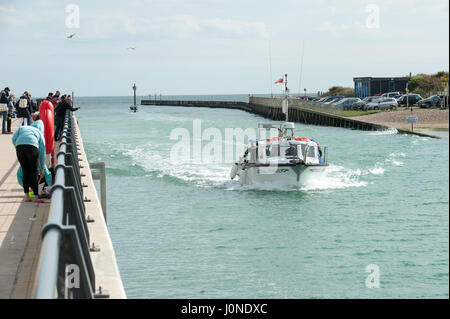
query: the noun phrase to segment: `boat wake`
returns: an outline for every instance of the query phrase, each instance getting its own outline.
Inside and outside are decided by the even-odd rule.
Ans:
[[[141,167],[145,176],[152,176],[158,178],[168,178],[183,183],[192,184],[198,187],[207,187],[220,188],[231,191],[260,190],[293,191],[318,191],[340,189],[358,187],[366,187],[371,181],[370,176],[376,177],[385,174],[386,170],[391,166],[401,166],[405,163],[399,160],[407,156],[403,153],[390,153],[384,161],[379,162],[372,166],[361,169],[350,169],[340,165],[331,165],[325,168],[324,171],[305,176],[298,187],[290,187],[282,185],[272,184],[258,184],[241,186],[238,181],[229,179],[229,163],[206,163],[201,161],[177,162],[161,155],[163,153],[161,149],[156,149],[148,145],[146,146],[139,146],[133,149],[123,150],[122,154],[131,159],[131,165]]]
[[[398,130],[395,128],[389,128],[389,129],[378,131],[371,132],[367,135],[373,135],[377,136],[382,135],[393,135],[398,133]]]

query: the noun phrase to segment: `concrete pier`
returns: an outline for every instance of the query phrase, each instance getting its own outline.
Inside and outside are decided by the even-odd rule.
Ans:
[[[347,117],[345,117],[321,110],[320,106],[313,102],[305,102],[297,98],[289,98],[289,121],[306,124],[339,127],[359,130],[378,131],[382,131],[396,129],[388,126],[357,120]],[[186,107],[199,107],[218,108],[237,109],[260,115],[260,116],[274,120],[281,121],[285,119],[285,114],[282,113],[282,98],[278,97],[271,98],[255,97],[250,97],[248,103],[244,102],[210,101],[196,101],[174,100],[142,100],[141,105],[179,106]],[[419,135],[434,138],[440,138],[436,136],[407,130],[397,130],[401,133]]]
[[[50,210],[50,200],[43,204],[23,202],[24,196],[23,188],[18,184],[16,175],[19,164],[17,160],[14,146],[11,141],[12,135],[2,134],[0,138],[0,189],[0,299],[17,298],[23,299],[34,298],[37,284],[38,273],[46,269],[39,269],[42,258],[41,254],[42,234],[43,227],[47,224]],[[95,289],[108,297],[121,299],[126,297],[112,244],[91,174],[78,125],[74,117],[74,130],[76,137],[80,162],[80,170],[84,193],[86,216],[93,222],[87,223],[90,237],[90,244],[100,249],[93,250],[89,253],[94,268],[96,283]],[[17,130],[19,123],[18,119],[13,119],[12,126],[13,131]],[[58,151],[58,146],[55,146],[55,155]]]

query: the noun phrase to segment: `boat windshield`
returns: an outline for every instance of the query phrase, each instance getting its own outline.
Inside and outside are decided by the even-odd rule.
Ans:
[[[266,156],[269,157],[278,157],[279,155],[279,145],[277,144],[270,144],[266,146]]]
[[[282,157],[289,158],[294,158],[298,157],[298,153],[297,146],[293,144],[289,145],[283,146],[280,146],[280,153]]]

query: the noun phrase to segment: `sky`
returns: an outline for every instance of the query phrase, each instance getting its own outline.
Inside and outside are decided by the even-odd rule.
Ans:
[[[449,70],[449,5],[447,0],[424,1],[420,0],[316,0],[302,1],[286,0],[272,1],[197,0],[67,1],[22,1],[0,0],[0,90],[7,86],[13,91],[21,93],[27,89],[35,98],[57,89],[67,92],[74,91],[77,96],[122,96],[132,94],[132,84],[136,82],[138,95],[251,94],[280,93],[282,88],[272,83],[287,73],[290,92],[310,92],[325,91],[333,85],[353,87],[353,77],[370,76],[392,77]],[[71,39],[66,37],[75,33]]]

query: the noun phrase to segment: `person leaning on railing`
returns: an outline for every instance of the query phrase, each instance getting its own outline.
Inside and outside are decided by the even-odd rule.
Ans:
[[[79,110],[80,108],[81,107],[73,108],[71,104],[72,102],[71,98],[67,99],[66,95],[61,96],[61,100],[57,105],[54,110],[55,114],[55,141],[57,141],[61,139],[61,135],[63,131],[65,114],[66,114],[66,110],[75,111]]]
[[[38,120],[30,126],[20,126],[14,134],[12,138],[12,142],[15,147],[18,160],[22,169],[22,184],[25,195],[24,202],[29,202],[32,200],[29,195],[29,189],[31,188],[35,197],[33,201],[42,203],[45,201],[38,199],[38,173],[41,179],[49,173],[45,164],[45,149],[44,126],[42,121]]]

